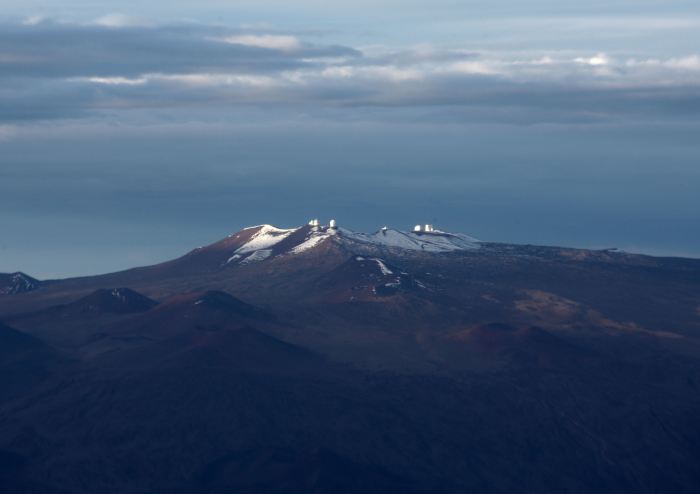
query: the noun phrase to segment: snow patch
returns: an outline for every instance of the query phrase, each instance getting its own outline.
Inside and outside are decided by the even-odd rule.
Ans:
[[[387,276],[392,275],[393,273],[386,265],[381,259],[375,258],[371,259],[377,263],[382,274],[382,275]]]
[[[268,258],[272,255],[272,250],[268,249],[262,249],[254,252],[239,263],[241,265],[250,264],[250,263],[262,261]]]
[[[111,295],[112,297],[122,301],[122,302],[126,302],[126,296],[118,289],[113,289],[111,293]]]
[[[313,234],[300,244],[291,249],[291,254],[298,254],[302,252],[306,251],[314,247],[328,238],[331,235],[323,234]]]
[[[243,258],[239,264],[246,264],[263,260],[269,258],[272,254],[272,248],[276,245],[284,240],[299,229],[280,229],[270,225],[261,225],[256,227],[248,227],[243,230],[248,230],[258,228],[257,232],[253,234],[250,240],[234,251],[232,256],[225,262],[228,264]]]
[[[249,241],[235,251],[234,254],[244,254],[265,249],[269,249],[285,239],[294,232],[297,230],[295,229],[280,229],[270,225],[263,225],[258,232],[253,235]]]

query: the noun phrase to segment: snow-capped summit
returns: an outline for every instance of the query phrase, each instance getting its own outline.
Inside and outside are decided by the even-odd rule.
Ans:
[[[357,232],[338,226],[337,220],[331,220],[328,225],[322,225],[315,219],[304,226],[290,229],[283,229],[268,225],[247,228],[241,231],[249,233],[252,229],[257,230],[246,236],[246,241],[232,250],[226,264],[232,263],[242,265],[266,260],[272,257],[298,255],[310,251],[327,242],[333,242],[341,245],[348,250],[359,254],[371,251],[391,251],[397,254],[405,252],[443,253],[479,249],[479,240],[467,235],[446,232],[434,229],[432,225],[426,225],[413,231],[403,231],[384,227],[372,234]]]
[[[273,252],[273,247],[287,238],[300,229],[280,229],[268,224],[257,227],[252,227],[244,229],[257,228],[257,232],[252,235],[248,241],[234,251],[227,262],[239,261],[241,263],[247,263],[265,259],[271,256]]]

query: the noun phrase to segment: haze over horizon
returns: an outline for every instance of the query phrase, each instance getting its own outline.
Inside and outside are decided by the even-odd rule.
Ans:
[[[687,1],[592,1],[580,6],[551,1],[521,2],[389,2],[244,1],[159,2],[67,0],[58,8],[54,2],[5,0],[0,23],[0,272],[23,271],[40,278],[95,274],[168,260],[252,224],[299,225],[311,217],[334,218],[353,230],[374,231],[385,224],[402,230],[426,222],[489,241],[595,248],[615,247],[648,254],[700,257],[700,119],[700,4]]]

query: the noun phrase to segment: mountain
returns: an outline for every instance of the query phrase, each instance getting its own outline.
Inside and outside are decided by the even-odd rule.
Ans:
[[[35,290],[41,286],[41,282],[21,272],[9,273],[11,274],[4,273],[0,273],[0,296],[5,295],[10,295],[28,292],[34,290]]]
[[[1,322],[0,323],[0,362],[7,362],[21,356],[27,352],[31,352],[44,346],[40,341],[12,328]]]
[[[253,323],[266,323],[272,319],[272,315],[259,308],[244,302],[222,291],[209,291],[181,294],[168,298],[156,307],[150,310],[124,321],[120,321],[114,329],[120,333],[128,331],[132,333],[155,338],[161,337],[170,337],[195,329],[203,331],[217,331],[234,326],[238,327]]]
[[[219,366],[243,372],[266,373],[281,369],[286,373],[299,372],[320,362],[312,352],[285,342],[263,331],[279,324],[273,315],[264,310],[244,302],[224,292],[209,291],[201,293],[189,293],[171,297],[152,309],[102,326],[82,348],[81,355],[86,356],[96,365],[108,365],[112,368],[121,367],[132,369],[139,367],[149,368],[167,365],[178,368],[184,366]]]
[[[97,314],[105,313],[120,314],[142,312],[154,307],[158,303],[153,300],[127,288],[115,288],[113,289],[99,289],[86,296],[81,298],[75,302],[54,308],[53,313],[59,317],[68,317],[72,315],[92,313]]]
[[[492,243],[423,226],[419,231],[380,230],[367,234],[315,222],[295,228],[249,227],[171,261],[110,274],[51,281],[38,290],[0,296],[0,316],[7,324],[6,360],[0,350],[0,372],[11,364],[16,385],[0,401],[0,489],[9,492],[114,493],[315,492],[489,493],[696,492],[700,473],[700,260],[651,257],[616,251]]]
[[[112,324],[135,314],[147,311],[157,305],[157,302],[139,293],[127,288],[106,288],[95,290],[84,296],[70,302],[7,316],[7,321],[27,334],[34,336],[59,349],[75,351],[90,341],[103,325]]]
[[[0,374],[2,378],[0,382],[0,403],[7,399],[24,393],[48,377],[52,371],[62,362],[63,358],[53,349],[40,340],[17,330],[0,321]]]
[[[263,261],[280,256],[292,256],[315,251],[324,244],[334,244],[354,253],[411,252],[441,253],[475,249],[479,248],[479,241],[466,235],[449,233],[436,230],[408,232],[384,228],[372,234],[359,233],[343,228],[312,224],[292,229],[282,229],[268,225],[247,228],[222,241],[190,253],[189,257],[213,257],[215,252],[229,257],[219,259],[218,267],[230,265],[243,265]]]
[[[130,271],[126,273],[141,276],[154,276],[163,277],[214,272],[280,258],[287,259],[333,249],[356,253],[409,252],[436,253],[478,249],[480,243],[475,239],[466,235],[448,233],[435,230],[430,232],[408,232],[384,228],[372,234],[358,233],[348,229],[310,224],[286,229],[266,224],[246,228],[208,246],[196,248],[180,258],[154,266]]]

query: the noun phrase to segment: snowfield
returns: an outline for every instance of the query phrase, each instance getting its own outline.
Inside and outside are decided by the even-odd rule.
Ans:
[[[464,234],[455,234],[439,231],[429,232],[408,232],[391,229],[381,230],[371,234],[359,233],[344,229],[340,229],[340,235],[352,241],[398,249],[413,250],[438,253],[479,248],[479,240]]]
[[[263,225],[257,233],[253,235],[250,240],[234,252],[234,254],[244,254],[262,250],[269,249],[286,238],[299,229],[280,229],[270,225]]]
[[[328,238],[330,238],[330,235],[324,233],[318,232],[313,232],[304,242],[291,249],[291,254],[297,254],[311,249]]]

